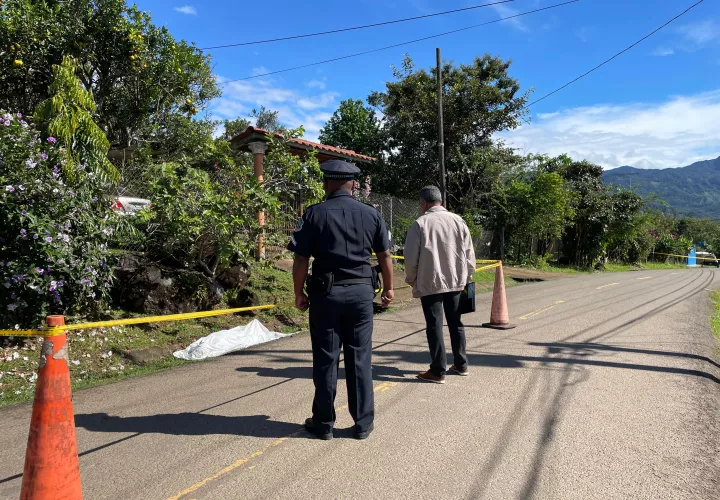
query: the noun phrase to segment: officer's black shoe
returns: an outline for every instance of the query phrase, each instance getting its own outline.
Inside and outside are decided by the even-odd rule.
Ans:
[[[368,439],[369,435],[373,432],[374,428],[374,423],[371,423],[370,427],[367,430],[363,431],[356,430],[355,433],[354,438],[358,440],[363,440]]]
[[[307,418],[304,424],[305,429],[319,439],[324,440],[329,440],[333,439],[333,435],[332,431],[325,433],[321,433],[315,428],[314,422],[312,418]]]

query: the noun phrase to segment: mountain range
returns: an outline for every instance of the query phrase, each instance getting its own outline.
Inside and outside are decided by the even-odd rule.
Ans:
[[[603,177],[605,183],[624,188],[634,188],[641,195],[654,197],[667,203],[668,206],[661,206],[657,203],[652,203],[667,213],[682,216],[688,216],[720,219],[720,157],[715,159],[697,162],[685,167],[662,169],[641,169],[627,166],[605,171]]]

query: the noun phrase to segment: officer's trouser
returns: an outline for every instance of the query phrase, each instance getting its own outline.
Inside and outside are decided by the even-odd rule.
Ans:
[[[356,424],[356,430],[366,431],[374,420],[374,401],[371,360],[372,353],[373,307],[374,292],[371,285],[367,284],[334,286],[328,296],[316,295],[310,296],[310,326],[313,356],[313,377],[315,388],[315,394],[312,408],[314,423],[319,432],[328,432],[332,430],[336,417],[334,402],[335,400],[341,348],[343,347],[349,410]]]

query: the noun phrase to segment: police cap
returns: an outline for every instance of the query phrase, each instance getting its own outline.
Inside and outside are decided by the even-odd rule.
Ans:
[[[340,160],[329,160],[324,162],[319,166],[324,175],[324,179],[331,180],[354,180],[361,171],[358,167],[351,163]]]

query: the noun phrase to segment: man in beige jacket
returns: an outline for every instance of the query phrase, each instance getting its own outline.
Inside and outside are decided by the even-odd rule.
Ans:
[[[461,217],[448,211],[443,207],[440,190],[434,186],[427,186],[420,191],[420,203],[423,214],[412,226],[408,233],[404,249],[406,282],[413,286],[413,297],[420,297],[427,326],[426,331],[431,357],[430,370],[417,375],[422,380],[440,384],[444,383],[447,369],[446,351],[443,335],[443,307],[450,332],[454,363],[450,368],[452,372],[464,376],[469,375],[466,351],[466,337],[459,309],[460,296],[467,284],[471,282],[475,269],[475,254],[469,229]]]

